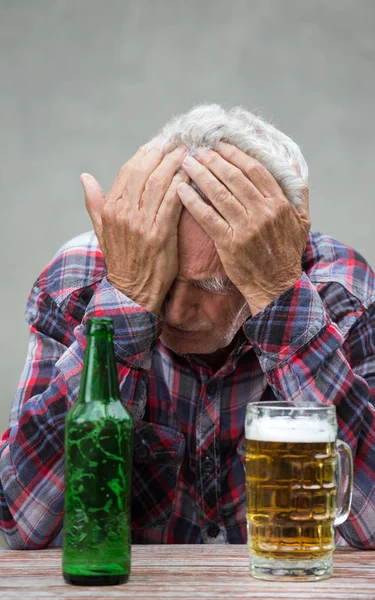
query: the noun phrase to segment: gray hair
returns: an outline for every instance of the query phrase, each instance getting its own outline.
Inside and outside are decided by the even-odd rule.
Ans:
[[[188,112],[176,116],[166,123],[155,139],[162,144],[163,150],[170,151],[180,145],[187,145],[192,153],[199,146],[209,147],[215,150],[220,141],[226,142],[235,146],[264,165],[274,177],[291,203],[297,207],[301,204],[303,189],[307,184],[308,176],[308,167],[299,147],[293,140],[270,124],[240,106],[226,110],[217,104],[202,104],[193,108]]]

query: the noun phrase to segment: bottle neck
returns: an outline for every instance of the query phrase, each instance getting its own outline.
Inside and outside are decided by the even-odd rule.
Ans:
[[[86,403],[94,401],[101,401],[107,403],[119,399],[119,390],[117,373],[115,363],[112,340],[112,334],[107,331],[98,330],[88,335],[87,345],[85,353],[85,361],[83,371],[79,397],[79,401]]]

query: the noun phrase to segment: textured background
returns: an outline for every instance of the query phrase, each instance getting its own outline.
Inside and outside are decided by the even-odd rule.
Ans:
[[[82,171],[92,172],[107,190],[121,165],[173,115],[201,101],[215,101],[228,106],[240,104],[259,112],[299,142],[310,166],[312,224],[357,248],[375,266],[373,181],[375,152],[375,126],[373,116],[375,101],[375,0],[260,0],[59,0],[0,0],[0,200],[1,204],[0,267],[3,274],[0,298],[1,328],[1,367],[0,430],[5,429],[11,401],[25,357],[27,345],[27,328],[22,314],[32,282],[64,241],[92,227],[85,211],[79,176]]]

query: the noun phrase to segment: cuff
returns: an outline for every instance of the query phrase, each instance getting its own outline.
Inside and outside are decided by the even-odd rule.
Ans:
[[[248,319],[243,326],[244,333],[253,346],[258,357],[263,371],[268,371],[288,360],[302,347],[312,340],[317,334],[329,324],[330,320],[317,290],[304,272],[293,286],[283,293],[254,317]]]
[[[114,332],[114,349],[116,357],[119,361],[133,367],[150,370],[152,350],[161,332],[162,324],[160,317],[148,311],[120,292],[110,284],[105,276],[96,289],[87,307],[82,323],[84,329],[88,319],[95,316],[109,317],[113,320]]]

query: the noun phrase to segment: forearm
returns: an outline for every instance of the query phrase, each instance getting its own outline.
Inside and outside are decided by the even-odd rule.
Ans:
[[[107,282],[103,282],[89,303],[82,324],[74,329],[74,342],[66,349],[35,330],[29,343],[32,348],[14,403],[12,414],[18,417],[11,419],[9,430],[4,434],[1,442],[0,525],[10,546],[16,548],[44,548],[52,542],[61,528],[63,516],[64,471],[64,422],[66,414],[78,395],[86,343],[85,324],[88,318],[98,314],[113,317],[116,330],[115,350],[122,398],[137,420],[142,417],[146,397],[145,388],[147,373],[151,360],[151,348],[158,331],[156,318],[124,298],[117,298],[118,294]],[[45,359],[45,345],[55,349],[54,354]],[[40,393],[36,393],[42,387],[46,388]]]
[[[302,399],[331,403],[336,406],[340,438],[350,444],[354,459],[354,488],[352,509],[348,520],[340,528],[340,532],[349,543],[358,547],[375,548],[375,536],[369,532],[375,520],[375,495],[374,491],[375,473],[375,421],[374,408],[370,400],[372,383],[357,373],[348,360],[344,351],[345,340],[337,325],[331,321],[315,288],[305,275],[291,289],[259,314],[257,319],[250,319],[245,326],[246,333],[253,344],[261,365],[276,396],[292,401]]]
[[[64,479],[63,450],[64,421],[67,410],[66,389],[60,374],[43,393],[35,396],[24,404],[18,420],[3,436],[1,446],[0,519],[0,526],[9,545],[13,548],[41,548],[47,546],[58,532],[62,524]]]

